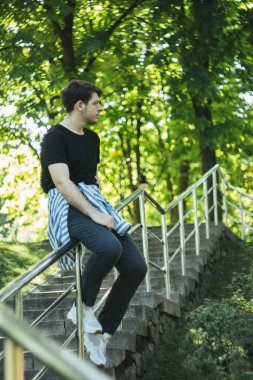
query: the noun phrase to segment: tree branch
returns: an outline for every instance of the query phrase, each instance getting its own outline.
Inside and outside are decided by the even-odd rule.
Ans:
[[[139,5],[139,1],[134,1],[129,7],[113,24],[105,33],[106,38],[104,39],[108,41],[116,29],[120,26],[128,15],[130,15],[133,10]],[[95,62],[99,55],[97,54],[98,55],[94,55],[89,59],[85,69],[85,71],[87,74],[90,70],[94,62]],[[105,50],[106,46],[106,42],[100,50],[100,53]]]
[[[73,41],[73,31],[74,13],[76,5],[76,0],[68,0],[68,5],[71,10],[63,19],[64,23],[63,29],[58,22],[54,20],[51,20],[55,34],[57,34],[60,38],[63,51],[63,55],[62,64],[64,69],[66,73],[76,73],[75,57]],[[48,4],[44,4],[44,8],[48,11],[53,11],[52,7]]]
[[[0,53],[11,48],[13,46],[9,45],[7,46],[3,46],[5,47],[0,48]]]

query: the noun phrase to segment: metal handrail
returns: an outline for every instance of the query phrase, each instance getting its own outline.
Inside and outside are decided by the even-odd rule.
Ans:
[[[253,196],[243,191],[239,188],[232,185],[226,180],[223,170],[219,167],[219,172],[221,176],[222,182],[222,189],[223,201],[225,217],[225,225],[228,226],[228,222],[229,220],[233,223],[237,224],[241,226],[241,237],[243,241],[245,239],[246,227],[252,232],[251,224],[245,222],[245,215],[253,216],[252,212],[249,211],[243,207],[243,203],[242,198],[245,198],[251,201],[253,200]],[[239,199],[237,204],[227,199],[228,194],[226,193],[230,190],[238,195]],[[237,220],[228,213],[228,205],[239,212],[239,219]]]
[[[230,183],[229,186],[230,189],[235,191],[243,196],[247,197],[248,199],[253,200],[253,196],[249,194],[244,192],[240,189],[231,185]]]
[[[0,293],[0,302],[6,301],[16,294],[26,285],[33,279],[40,274],[56,261],[64,254],[70,250],[78,246],[78,242],[75,240],[71,240],[67,245],[50,254],[44,259],[33,267],[26,273],[22,275],[12,283],[3,289]],[[145,196],[150,203],[160,211],[164,212],[157,202],[142,189],[138,189],[128,197],[124,201],[122,204],[115,206],[118,211],[141,196]],[[69,292],[68,290],[64,295],[60,296],[55,302],[36,319],[32,324],[33,325],[38,323],[62,301]],[[132,232],[139,227],[144,227],[140,224],[138,224],[132,228],[130,232]],[[78,334],[78,335],[82,337],[82,334]],[[3,357],[3,353],[1,353],[1,357]],[[43,369],[43,373],[45,373],[44,368]],[[73,286],[71,284],[71,289]]]
[[[132,193],[120,203],[115,206],[115,208],[118,212],[120,211],[130,203],[137,199],[138,199],[139,196],[144,193],[144,189],[140,188],[139,188]]]
[[[164,210],[165,210],[165,213],[167,213],[173,208],[181,201],[191,194],[193,190],[201,185],[212,173],[213,172],[217,170],[219,166],[219,164],[217,164],[207,172],[198,180],[193,184],[190,186],[183,192],[166,206]]]
[[[158,202],[142,188],[138,188],[121,202],[115,206],[115,209],[119,212],[129,204],[140,197],[140,195],[144,195],[146,200],[163,215],[164,214],[166,213],[164,208],[162,208]]]
[[[65,299],[68,294],[70,294],[75,287],[75,284],[71,284],[59,298],[58,298],[45,310],[31,323],[31,326],[37,326],[50,312],[54,310],[56,306],[57,306]]]
[[[0,291],[0,302],[3,302],[7,300],[11,297],[19,290],[26,285],[33,279],[44,271],[50,266],[54,263],[63,255],[69,251],[77,246],[78,242],[76,239],[71,239],[71,241],[64,246],[46,256],[43,260],[34,266],[29,269],[25,274],[20,276],[15,281],[8,285]],[[147,193],[144,189],[140,188],[136,190],[131,194],[122,202],[115,206],[117,211],[120,211],[133,201],[138,199],[140,195],[144,195],[147,200],[163,215],[167,213],[182,200],[191,194],[192,190],[202,184],[204,180],[208,178],[213,171],[217,169],[220,166],[217,164],[200,178],[198,181],[189,187],[187,189],[171,202],[168,205],[165,209],[161,207],[157,201]]]
[[[60,258],[70,250],[75,248],[79,242],[75,239],[71,239],[67,244],[61,247],[57,250],[53,252],[48,255],[38,263],[30,268],[26,273],[20,276],[14,281],[3,288],[0,292],[0,302],[5,302],[13,296],[22,288],[32,281],[36,277],[46,270]]]
[[[5,304],[0,304],[0,330],[7,335],[9,339],[17,344],[18,346],[33,352],[34,356],[45,363],[57,374],[63,379],[68,380],[92,380],[96,379],[105,380],[109,380],[110,378],[87,362],[82,360],[75,355],[62,349],[53,341],[47,337],[43,336],[39,330],[28,327],[23,321],[19,320],[9,308]],[[8,349],[10,341],[8,340],[6,345],[7,349],[6,356],[8,361],[12,346],[10,348],[10,352]]]
[[[203,221],[206,220],[206,238],[209,239],[209,218],[210,214],[214,209],[215,225],[219,224],[217,213],[218,208],[217,193],[217,177],[216,173],[220,165],[216,165],[206,173],[197,181],[175,199],[165,208],[161,207],[144,189],[140,188],[136,190],[131,194],[122,202],[116,206],[117,211],[120,211],[129,204],[134,201],[139,200],[140,208],[140,216],[141,222],[131,228],[131,232],[135,231],[138,227],[141,227],[142,235],[143,253],[146,260],[147,266],[151,265],[164,272],[165,285],[166,289],[166,297],[170,299],[170,264],[179,253],[181,253],[181,259],[182,275],[185,275],[185,256],[186,250],[185,246],[190,237],[195,235],[196,255],[199,255],[200,246],[199,235],[199,228]],[[0,292],[0,301],[5,301],[15,294],[19,295],[19,290],[39,274],[46,269],[68,251],[67,246],[64,246],[64,252],[54,252],[48,256],[24,275]],[[68,246],[69,249],[76,247],[77,256],[76,261],[77,305],[78,316],[77,321],[77,329],[79,340],[79,355],[83,358],[82,310],[82,304],[80,296],[80,255],[78,242],[76,240],[73,245]],[[162,234],[162,239],[158,238],[155,234],[149,231],[146,222],[144,201],[148,202],[161,214]],[[164,266],[162,267],[154,263],[149,260],[148,239],[148,234],[152,237],[157,239],[162,245],[163,249],[163,254]],[[184,209],[184,199],[190,195],[193,196],[193,208],[189,211],[194,213],[194,228],[186,237],[184,229],[185,218]],[[180,243],[179,247],[175,249],[171,257],[169,258],[168,237],[174,231],[175,227],[180,229]],[[166,216],[176,205],[179,209],[179,221],[168,233]],[[198,207],[200,203],[197,198],[197,189],[203,184],[204,195],[200,198],[204,203],[204,217],[198,217]],[[147,292],[151,290],[150,272],[149,269],[146,278],[146,286]],[[208,204],[208,198],[213,192],[213,203],[210,208]],[[207,185],[207,179],[212,176],[212,185],[208,190]],[[107,295],[105,295],[99,302],[99,306],[103,303]]]
[[[241,190],[241,189],[230,184],[226,179],[222,169],[219,166],[219,172],[227,188],[228,188],[235,191],[243,196],[244,196],[250,199],[251,200],[253,200],[253,196]]]
[[[161,215],[167,214],[166,213],[165,209],[161,207],[157,201],[152,197],[144,190],[145,199],[155,208],[159,211]]]

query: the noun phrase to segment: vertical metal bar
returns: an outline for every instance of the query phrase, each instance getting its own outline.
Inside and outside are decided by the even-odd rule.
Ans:
[[[113,271],[114,283],[116,281],[118,276],[118,272],[116,268],[114,266]],[[123,327],[123,325],[122,320],[119,326],[118,325],[118,330],[122,331]]]
[[[84,345],[83,326],[83,305],[82,301],[81,274],[81,267],[82,249],[81,242],[76,248],[76,301],[77,319],[78,351],[80,358],[84,358]]]
[[[163,249],[164,262],[165,272],[165,278],[166,294],[166,298],[169,299],[170,295],[170,286],[169,259],[168,240],[167,236],[167,232],[166,215],[161,215],[162,230],[163,244],[164,242]]]
[[[180,231],[180,239],[181,257],[181,261],[182,275],[185,275],[185,238],[184,221],[184,217],[183,204],[183,200],[180,200],[178,205],[179,207],[179,213]]]
[[[144,206],[145,197],[144,192],[139,196],[140,214],[140,218],[142,226],[142,238],[143,252],[148,270],[145,278],[146,284],[146,288],[147,292],[151,291],[150,271],[149,265],[149,261],[148,242],[148,238],[146,221],[145,212],[145,204]]]
[[[196,188],[194,188],[192,194],[193,198],[194,212],[194,221],[195,239],[195,245],[196,255],[199,256],[200,252],[200,238],[199,233],[198,216],[198,210],[197,197]]]
[[[5,380],[24,380],[24,353],[23,348],[17,345],[11,340],[7,339],[5,345],[5,357],[4,372]],[[23,299],[22,288],[15,294],[15,312],[18,318],[22,320],[23,318]]]
[[[23,302],[22,289],[21,289],[16,293],[15,298],[15,311],[18,318],[22,320],[23,318]]]
[[[245,226],[244,215],[244,211],[243,207],[242,198],[241,194],[239,194],[239,206],[240,210],[241,224],[241,234],[242,240],[245,240]]]
[[[12,341],[8,339],[7,339],[5,343],[4,349],[5,353],[4,360],[4,380],[24,380],[24,358],[23,349]]]
[[[217,173],[215,169],[213,173],[212,174],[213,190],[213,194],[214,212],[214,223],[216,227],[218,224],[218,206],[217,189]]]
[[[206,239],[209,239],[210,233],[209,216],[208,196],[207,181],[207,179],[204,179],[203,183],[204,197],[205,216],[206,222]]]
[[[225,215],[225,225],[228,226],[228,212],[227,205],[226,188],[226,183],[224,178],[222,176],[222,188],[223,196],[223,200]]]

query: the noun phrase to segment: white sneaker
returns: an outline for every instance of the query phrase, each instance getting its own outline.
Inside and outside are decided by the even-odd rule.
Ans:
[[[77,323],[77,312],[76,307],[74,302],[73,304],[67,315],[67,319],[71,320],[74,325],[78,324]]]
[[[106,364],[106,348],[109,341],[111,337],[111,335],[106,333],[102,334],[96,334],[84,333],[84,344],[86,348],[86,350],[89,355],[90,360],[95,364],[100,367],[104,367]]]
[[[102,327],[96,318],[92,309],[88,310],[83,310],[83,328],[84,332],[90,333],[93,334],[97,334],[102,332]],[[77,323],[77,312],[75,304],[75,302],[67,315],[67,319],[71,320],[74,325],[78,324]]]
[[[93,310],[84,310],[83,313],[83,330],[85,333],[96,334],[102,333],[102,327],[95,316]]]

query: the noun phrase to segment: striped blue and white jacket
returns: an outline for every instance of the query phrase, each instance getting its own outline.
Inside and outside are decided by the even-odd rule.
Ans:
[[[58,249],[61,246],[66,244],[70,239],[67,222],[69,205],[57,188],[52,188],[48,193],[49,222],[48,225],[48,234],[50,242],[54,250]],[[99,187],[95,185],[87,185],[81,182],[77,186],[78,188],[86,198],[95,208],[104,213],[110,215],[114,218],[115,229],[118,234],[122,236],[130,229],[131,225],[130,223],[123,219],[101,193]],[[68,271],[75,268],[75,253],[73,250],[58,260],[58,264],[63,271]]]

